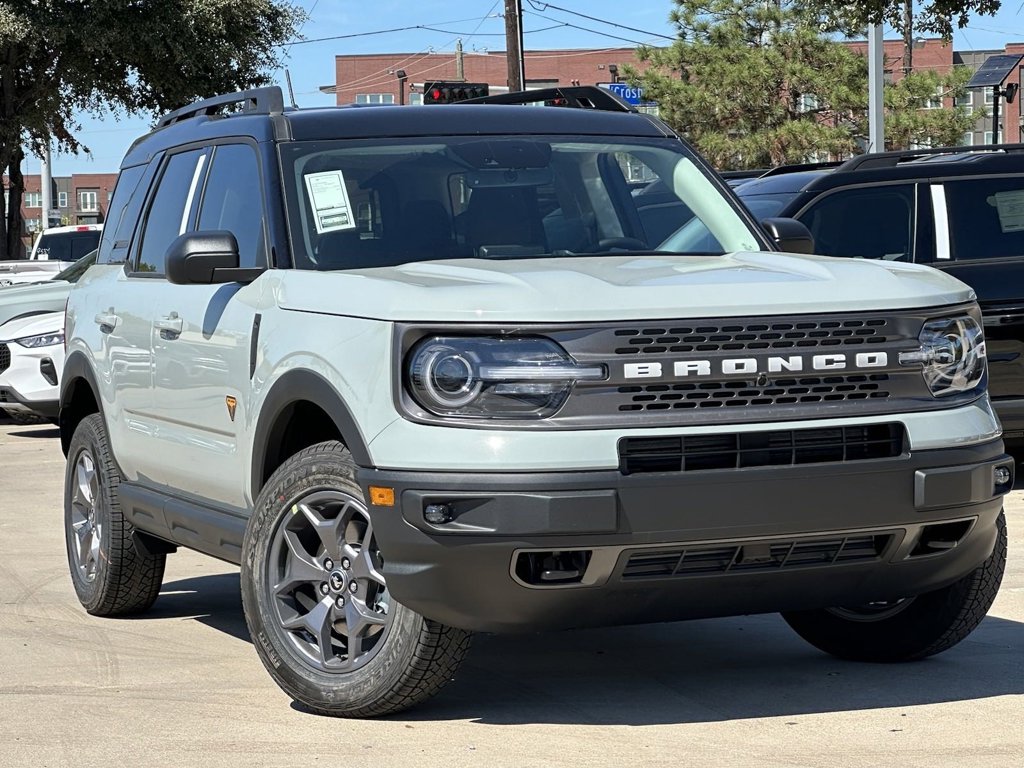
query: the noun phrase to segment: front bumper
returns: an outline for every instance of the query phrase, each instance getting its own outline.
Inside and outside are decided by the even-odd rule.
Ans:
[[[47,418],[56,418],[59,410],[59,393],[57,382],[63,368],[64,348],[61,344],[33,349],[20,348],[12,342],[8,346],[10,351],[9,366],[0,373],[0,408],[12,411],[31,412]]]
[[[992,552],[1003,494],[1012,486],[1013,465],[999,439],[979,445],[905,453],[897,458],[810,465],[624,475],[616,471],[506,473],[502,474],[360,470],[358,479],[369,500],[371,486],[394,488],[396,506],[369,506],[389,588],[395,599],[429,618],[464,629],[505,632],[654,621],[852,605],[918,594],[950,584],[980,565]],[[423,517],[428,504],[448,505],[452,522],[431,525]],[[1011,480],[996,488],[993,479],[996,466],[1009,468]]]

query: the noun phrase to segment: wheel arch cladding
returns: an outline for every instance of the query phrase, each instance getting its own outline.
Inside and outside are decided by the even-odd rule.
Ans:
[[[78,425],[84,418],[93,413],[102,413],[95,377],[84,355],[80,353],[72,353],[65,362],[60,389],[60,408],[58,418],[62,451],[67,455],[72,437]]]
[[[287,458],[310,445],[333,439],[341,441],[349,450],[356,464],[363,467],[372,466],[368,449],[358,425],[341,397],[328,381],[318,374],[309,371],[295,370],[285,374],[273,384],[262,405],[253,438],[253,454],[251,476],[251,491],[254,499],[271,475]]]

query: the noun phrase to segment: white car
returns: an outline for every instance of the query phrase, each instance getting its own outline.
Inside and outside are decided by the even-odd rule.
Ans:
[[[55,227],[45,230],[36,241],[28,259],[20,259],[0,261],[0,287],[51,280],[60,272],[73,264],[97,248],[102,234],[103,224],[88,224],[71,226]]]
[[[12,320],[0,326],[0,407],[17,421],[27,421],[39,417],[53,419],[57,416],[59,395],[58,382],[64,366],[64,312],[50,312]]]

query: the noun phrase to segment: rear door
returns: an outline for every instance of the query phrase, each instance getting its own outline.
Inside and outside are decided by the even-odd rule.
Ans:
[[[990,393],[994,400],[1024,397],[1024,176],[1013,176],[960,178],[933,183],[931,193],[935,220],[936,258],[932,265],[945,271],[971,286],[977,293],[984,317],[990,372]]]

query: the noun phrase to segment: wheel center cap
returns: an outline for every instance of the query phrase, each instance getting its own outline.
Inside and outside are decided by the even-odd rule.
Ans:
[[[343,592],[344,590],[346,581],[344,576],[341,571],[335,570],[330,573],[328,579],[330,588],[332,592]]]

